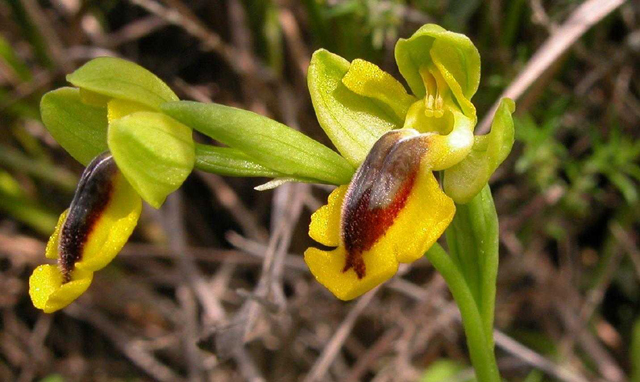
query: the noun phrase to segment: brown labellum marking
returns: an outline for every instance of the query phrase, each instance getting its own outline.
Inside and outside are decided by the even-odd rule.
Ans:
[[[69,282],[76,263],[81,260],[83,249],[100,217],[105,210],[113,194],[114,184],[118,171],[117,167],[110,153],[106,152],[94,158],[84,171],[78,185],[67,216],[60,233],[58,250],[59,254],[58,262],[63,278],[63,283]]]
[[[413,130],[400,130],[387,133],[375,144],[354,177],[347,192],[342,208],[341,234],[347,253],[346,262],[343,272],[353,269],[360,280],[366,275],[366,268],[361,254],[368,250],[384,235],[406,203],[413,187],[420,168],[420,160],[426,149],[424,137]]]

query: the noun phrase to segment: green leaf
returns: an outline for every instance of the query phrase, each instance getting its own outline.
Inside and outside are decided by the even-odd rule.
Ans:
[[[0,57],[12,71],[13,71],[17,78],[23,81],[31,81],[32,75],[28,67],[19,57],[11,46],[7,40],[0,36]]]
[[[439,359],[430,364],[424,372],[419,382],[445,382],[453,380],[464,382],[475,382],[475,378],[470,378],[460,379],[460,373],[464,371],[465,368],[460,364],[454,361],[447,359]]]
[[[55,140],[74,158],[85,166],[96,156],[107,150],[107,117],[105,109],[83,103],[78,89],[65,87],[49,92],[42,97],[40,106],[42,121]]]
[[[163,104],[162,109],[166,114],[224,144],[242,151],[257,163],[278,172],[296,177],[316,179],[320,182],[335,184],[347,184],[350,180],[355,169],[343,158],[332,150],[299,132],[269,118],[244,110],[217,104],[207,104],[185,101]]]
[[[631,349],[630,353],[631,357],[631,363],[632,371],[630,381],[633,382],[640,382],[640,319],[637,319],[634,324],[633,329],[631,343]]]
[[[193,169],[195,158],[195,150],[191,129],[163,114],[145,111],[131,114],[116,120],[111,123],[109,128],[108,139],[109,148],[119,168],[127,180],[143,199],[153,207],[159,208],[169,194],[178,189]]]
[[[460,311],[470,356],[478,380],[496,382],[500,381],[499,373],[495,357],[492,331],[487,332],[487,325],[477,303],[476,296],[461,269],[459,259],[450,255],[436,242],[424,255],[444,279]],[[450,251],[457,241],[449,239],[451,225],[447,231],[447,241]]]
[[[475,115],[474,107],[469,101],[478,89],[480,77],[480,54],[469,38],[464,35],[448,31],[436,24],[427,24],[422,27],[408,39],[399,39],[395,48],[395,58],[401,74],[407,81],[414,94],[420,98],[425,97],[426,89],[419,69],[435,67],[439,70],[447,84],[465,113],[470,116],[471,109]]]
[[[51,374],[41,379],[39,382],[65,382],[65,381],[64,377],[59,374]]]
[[[269,177],[273,178],[283,176],[283,174],[263,166],[256,162],[250,157],[239,150],[233,148],[212,146],[196,143],[195,148],[196,157],[195,168],[207,172],[225,176],[252,177]]]
[[[36,231],[44,235],[49,235],[55,226],[57,219],[56,215],[42,207],[32,199],[28,198],[16,180],[8,173],[0,169],[0,210],[14,219],[27,225]]]
[[[375,142],[388,130],[402,127],[403,121],[399,119],[390,107],[386,106],[381,102],[355,93],[347,88],[342,81],[349,69],[350,63],[341,57],[322,49],[313,54],[308,71],[307,81],[314,108],[319,122],[327,135],[341,154],[355,167],[359,166]]]
[[[496,288],[499,257],[499,228],[497,215],[489,186],[485,185],[481,192],[474,197],[468,204],[456,204],[457,209],[453,221],[445,232],[451,258],[463,275],[470,290],[473,295],[482,318],[485,335],[488,340],[492,341]]]
[[[506,158],[510,152],[514,141],[514,127],[512,114],[515,110],[515,104],[511,99],[503,98],[497,110],[491,128],[491,132],[484,136],[476,136],[472,151],[463,161],[445,171],[444,184],[444,191],[457,203],[465,203],[471,200],[488,182],[492,174]]]
[[[0,145],[0,166],[22,174],[28,175],[57,187],[71,194],[75,191],[78,179],[74,174],[63,167],[54,164],[42,158],[29,156],[12,147]]]
[[[165,102],[179,100],[174,93],[165,83],[152,73],[144,68],[132,62],[112,57],[100,57],[90,61],[66,77],[69,82],[76,86],[104,96],[137,102],[155,109]]]

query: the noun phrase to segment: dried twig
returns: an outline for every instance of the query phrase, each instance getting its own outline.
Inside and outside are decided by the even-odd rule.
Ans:
[[[335,332],[330,341],[326,344],[322,353],[304,380],[304,382],[314,382],[323,380],[326,373],[331,364],[339,352],[354,326],[356,321],[360,315],[375,297],[380,288],[378,287],[359,298]]]
[[[485,116],[477,128],[478,134],[484,134],[488,132],[500,99],[504,97],[518,99],[539,77],[545,71],[579,38],[592,26],[625,2],[625,0],[587,0],[578,7],[561,26],[557,29],[537,51],[522,71],[501,95],[491,109]]]
[[[81,306],[77,304],[73,304],[65,309],[65,313],[75,318],[89,323],[103,333],[128,358],[136,365],[158,381],[176,382],[183,381],[183,378],[173,372],[170,368],[163,364],[150,353],[138,342],[130,339],[117,325],[113,323],[105,316],[87,306]]]

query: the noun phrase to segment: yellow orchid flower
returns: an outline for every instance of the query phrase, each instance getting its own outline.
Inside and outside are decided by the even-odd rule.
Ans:
[[[437,25],[429,24],[421,28],[408,39],[400,39],[395,48],[396,63],[412,94],[395,78],[372,63],[359,59],[350,62],[337,55],[321,49],[313,54],[308,73],[308,85],[319,123],[342,156],[358,170],[348,185],[341,185],[329,195],[328,203],[312,215],[309,233],[319,244],[336,248],[328,251],[310,247],[305,253],[305,260],[315,278],[341,300],[354,299],[396,274],[399,263],[409,263],[421,257],[443,233],[455,215],[455,203],[467,203],[487,184],[489,177],[510,151],[513,140],[513,102],[505,99],[498,113],[490,135],[476,138],[473,133],[477,120],[476,111],[471,99],[477,90],[480,77],[480,56],[472,42],[464,35],[448,31]],[[444,192],[433,171],[442,171]]]
[[[181,185],[192,170],[195,162],[195,149],[190,128],[159,112],[159,106],[164,102],[178,99],[166,84],[149,71],[133,63],[115,58],[103,57],[92,60],[66,78],[79,88],[63,88],[52,91],[43,96],[40,107],[44,124],[55,139],[76,159],[87,166],[77,187],[75,195],[68,210],[62,213],[46,248],[46,257],[57,261],[57,265],[41,265],[34,270],[29,282],[29,292],[34,306],[48,313],[64,308],[88,289],[94,273],[110,263],[123,247],[134,229],[140,216],[142,199],[157,209],[161,206],[167,196]]]
[[[128,239],[136,225],[141,211],[141,198],[130,185],[118,169],[112,156],[106,153],[95,158],[87,167],[80,181],[69,209],[62,213],[55,229],[46,247],[45,258],[57,260],[57,265],[41,265],[35,269],[29,281],[29,292],[34,306],[48,313],[64,308],[87,290],[92,280],[94,272],[103,268],[118,254]]]
[[[330,251],[310,247],[304,254],[305,260],[315,278],[341,300],[349,300],[357,297],[390,278],[396,273],[399,263],[410,263],[421,257],[439,238],[452,220],[455,213],[455,204],[441,189],[433,173],[434,139],[436,135],[422,134],[410,129],[388,131],[373,147],[348,186],[340,186],[330,194],[327,205],[322,207],[312,215],[309,233],[312,238],[323,245],[336,248]]]

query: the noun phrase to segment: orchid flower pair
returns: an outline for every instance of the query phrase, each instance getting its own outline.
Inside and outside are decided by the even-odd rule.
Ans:
[[[157,76],[134,64],[114,58],[94,59],[67,77],[77,88],[62,88],[44,95],[41,106],[43,121],[56,140],[76,159],[87,166],[68,212],[64,212],[47,246],[46,258],[57,259],[59,264],[38,266],[30,280],[30,293],[35,306],[49,313],[68,305],[88,288],[94,272],[107,265],[123,247],[137,222],[142,199],[157,209],[194,169],[230,176],[251,176],[276,178],[259,189],[266,189],[288,181],[331,184],[338,186],[331,194],[327,204],[313,214],[309,230],[310,237],[333,250],[308,249],[303,256],[313,275],[338,298],[349,301],[395,275],[399,263],[410,263],[421,257],[439,238],[454,218],[457,204],[470,202],[484,187],[495,169],[507,156],[513,143],[512,100],[502,100],[488,136],[473,136],[477,116],[471,100],[478,87],[480,76],[480,56],[467,36],[447,31],[436,25],[424,25],[410,38],[399,40],[394,51],[398,67],[412,94],[398,81],[372,63],[357,59],[351,62],[322,49],[313,54],[308,73],[308,85],[318,121],[340,154],[299,132],[266,117],[223,105],[181,101]],[[225,146],[193,143],[192,128]],[[435,172],[441,174],[442,187]]]

